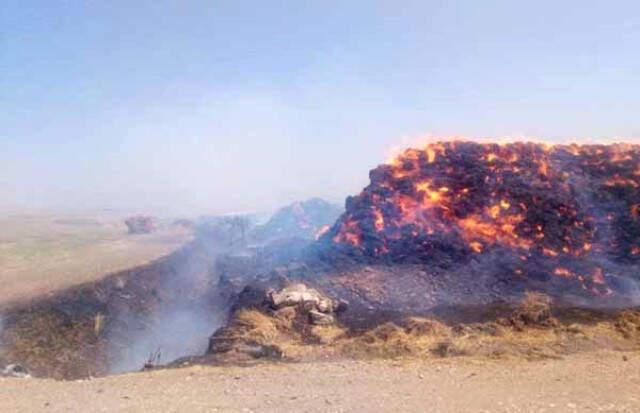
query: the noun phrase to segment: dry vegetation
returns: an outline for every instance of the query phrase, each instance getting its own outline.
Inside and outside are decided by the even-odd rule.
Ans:
[[[82,214],[70,215],[0,215],[0,277],[3,287],[0,291],[0,306],[14,300],[28,298],[78,284],[95,280],[107,274],[144,264],[167,254],[184,244],[192,236],[186,229],[167,226],[153,234],[129,236],[123,223],[123,215],[103,213],[91,215]]]
[[[549,297],[536,293],[526,295],[519,306],[513,309],[510,315],[487,322],[448,324],[434,318],[411,317],[395,322],[386,322],[368,330],[356,333],[341,325],[311,327],[293,319],[295,311],[291,308],[266,313],[258,309],[243,309],[237,312],[225,332],[225,348],[218,349],[223,360],[236,362],[244,358],[279,358],[295,361],[310,361],[345,357],[358,359],[407,357],[412,358],[438,358],[456,356],[466,356],[486,358],[520,358],[528,360],[558,358],[574,353],[603,349],[626,351],[638,351],[640,341],[640,311],[631,310],[610,314],[574,309],[553,309]]]

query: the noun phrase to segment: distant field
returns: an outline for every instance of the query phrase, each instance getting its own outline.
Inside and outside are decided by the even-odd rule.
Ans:
[[[124,217],[111,214],[91,215],[5,215],[0,216],[0,304],[57,290],[69,286],[97,279],[107,274],[140,265],[170,253],[191,239],[191,232],[183,228],[161,224],[157,233],[145,235],[128,235],[123,222]]]

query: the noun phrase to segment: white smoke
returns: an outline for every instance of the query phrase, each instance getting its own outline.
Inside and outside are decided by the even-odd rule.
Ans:
[[[3,351],[4,344],[3,341],[3,335],[5,322],[3,317],[0,313],[0,356],[2,355]]]
[[[197,308],[169,308],[156,315],[153,324],[143,331],[134,334],[128,338],[132,344],[124,350],[119,358],[110,368],[111,373],[121,373],[141,369],[148,360],[160,364],[165,364],[182,357],[205,354],[208,344],[208,339],[212,332],[220,326],[223,319],[222,314],[213,314]]]
[[[165,297],[147,311],[128,311],[115,315],[117,327],[110,334],[112,364],[108,367],[111,373],[119,373],[139,370],[148,362],[157,365],[163,365],[185,356],[199,356],[205,354],[210,336],[225,321],[227,309],[217,291],[217,276],[210,270],[220,251],[202,237],[183,252],[176,252],[173,257],[157,265],[152,271],[158,271],[160,275],[155,281],[154,290],[163,292]]]

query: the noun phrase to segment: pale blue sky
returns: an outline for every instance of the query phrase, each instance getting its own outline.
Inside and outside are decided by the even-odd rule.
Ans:
[[[367,183],[370,168],[383,161],[390,147],[404,140],[424,135],[506,136],[523,135],[557,140],[595,138],[640,139],[640,2],[636,1],[340,1],[56,1],[3,0],[0,9],[0,205],[67,208],[130,207],[213,213],[267,208],[315,195],[340,201]]]

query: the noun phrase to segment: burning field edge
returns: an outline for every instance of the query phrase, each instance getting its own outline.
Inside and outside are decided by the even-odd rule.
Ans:
[[[372,170],[371,183],[358,196],[347,199],[345,212],[332,226],[321,229],[316,240],[280,239],[251,248],[244,244],[232,247],[226,238],[200,230],[195,241],[159,261],[3,311],[0,364],[20,363],[35,376],[71,379],[137,370],[193,364],[249,364],[268,361],[314,361],[347,358],[416,358],[465,357],[542,359],[593,350],[640,351],[640,218],[640,147],[631,145],[547,146],[531,144],[492,145],[464,142],[434,144],[422,149],[409,149],[393,163]],[[150,352],[148,343],[169,343]],[[177,338],[181,351],[170,351]],[[176,328],[191,326],[188,332]]]
[[[156,318],[157,309],[185,299],[206,308],[212,318],[223,309],[226,315],[222,321],[203,327],[205,337],[211,335],[208,348],[162,365],[151,360],[130,366],[131,370],[203,364],[230,364],[249,365],[262,362],[300,362],[344,359],[474,357],[497,359],[515,357],[530,360],[561,357],[571,353],[604,349],[623,351],[640,351],[640,309],[609,310],[567,307],[540,293],[529,292],[510,302],[488,304],[437,306],[415,315],[403,308],[393,311],[384,305],[386,291],[382,291],[374,278],[363,277],[362,271],[370,274],[384,269],[355,267],[336,273],[316,274],[317,269],[298,264],[268,268],[263,276],[229,280],[229,269],[223,264],[215,264],[205,243],[195,242],[181,250],[150,265],[110,276],[99,282],[79,287],[4,311],[5,326],[2,336],[3,349],[0,362],[18,362],[35,376],[62,379],[76,379],[113,373],[111,366],[133,345],[130,331],[164,321]],[[167,280],[183,273],[185,266],[198,267],[191,283],[181,283],[181,288],[166,288]],[[300,300],[295,298],[300,287],[304,291]],[[277,295],[287,297],[274,304]]]

